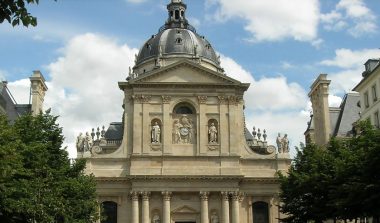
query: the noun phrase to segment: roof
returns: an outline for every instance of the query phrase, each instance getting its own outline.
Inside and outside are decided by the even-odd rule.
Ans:
[[[112,122],[114,123],[110,123],[110,125],[107,130],[105,134],[105,138],[108,140],[121,140],[123,137],[124,128],[123,127],[123,123],[121,122]]]
[[[366,67],[366,71],[363,72],[363,78],[353,89],[353,91],[358,91],[358,88],[370,77],[379,69],[380,65],[380,59],[371,59],[367,61],[366,64],[370,64],[371,62],[371,66],[370,66],[368,71]]]
[[[358,107],[358,103],[360,99],[360,95],[357,93],[347,93],[344,97],[340,106],[338,107],[329,107],[330,123],[330,127],[331,127],[330,131],[332,134],[332,136],[345,137],[351,136],[353,128],[352,124],[360,119],[359,112],[360,114],[360,107]],[[306,132],[310,130],[314,130],[314,120],[312,114],[309,123],[308,121],[308,126]]]
[[[153,58],[169,57],[174,56],[177,58],[183,57],[187,58],[200,57],[206,59],[220,69],[220,64],[219,59],[211,45],[204,37],[197,34],[195,28],[189,24],[185,14],[187,6],[181,0],[171,1],[171,2],[167,7],[169,16],[165,24],[161,27],[156,35],[152,35],[150,39],[146,41],[144,45],[142,46],[136,59],[136,63],[135,67],[141,66],[144,62]]]
[[[360,119],[360,108],[358,107],[358,103],[360,99],[360,95],[357,93],[349,93],[344,96],[344,97],[342,102],[340,106],[340,112],[337,120],[335,129],[333,133],[334,136],[339,136],[344,137],[351,136],[353,127],[352,124],[358,120]]]
[[[19,117],[24,114],[31,112],[31,105],[29,104],[17,104],[14,100],[12,96],[5,83],[3,83],[3,87],[2,90],[0,94],[1,106],[5,108],[5,111],[8,118],[11,122],[13,122]]]

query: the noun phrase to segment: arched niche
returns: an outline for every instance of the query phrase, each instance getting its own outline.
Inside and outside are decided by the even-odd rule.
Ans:
[[[197,124],[196,117],[196,110],[193,105],[187,102],[179,102],[174,106],[172,114],[173,123],[172,125],[173,129],[172,134],[172,144],[196,144],[196,129]]]
[[[269,207],[268,203],[260,201],[258,202],[253,203],[252,207],[253,215],[253,223],[269,223]]]
[[[118,211],[117,206],[118,206],[116,202],[110,201],[105,201],[101,203],[102,207],[102,214],[101,223],[117,223],[117,213]]]
[[[210,119],[208,122],[207,127],[208,125],[208,140],[209,144],[218,144],[219,140],[219,124],[217,120],[215,119]]]
[[[150,123],[151,129],[151,143],[154,144],[160,144],[162,142],[162,138],[161,134],[162,130],[162,121],[160,119],[156,118],[155,118],[151,120],[151,125]]]

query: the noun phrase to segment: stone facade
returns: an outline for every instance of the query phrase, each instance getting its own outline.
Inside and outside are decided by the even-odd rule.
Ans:
[[[353,89],[358,92],[359,92],[360,96],[361,116],[361,120],[368,120],[376,127],[380,128],[380,85],[380,59],[371,59],[366,62],[365,65],[366,70],[363,73],[363,78],[361,82]]]
[[[254,130],[253,135],[245,128],[243,95],[250,85],[228,77],[220,68],[216,61],[204,65],[186,57],[168,53],[162,57],[171,57],[172,63],[153,68],[142,61],[136,64],[132,75],[124,82],[119,82],[119,86],[124,94],[124,114],[122,123],[113,123],[108,130],[95,129],[90,133],[80,135],[77,142],[78,156],[87,159],[87,173],[96,175],[98,199],[109,212],[110,219],[118,219],[108,222],[129,223],[174,223],[178,222],[211,223],[223,222],[228,223],[278,223],[281,216],[278,208],[279,200],[278,196],[279,190],[277,171],[286,172],[290,164],[288,141],[284,140],[286,147],[280,153],[276,153],[276,147],[266,144],[266,131]],[[180,0],[173,0],[168,6],[169,11],[179,4],[181,10],[186,8]],[[213,69],[208,68],[213,64]]]

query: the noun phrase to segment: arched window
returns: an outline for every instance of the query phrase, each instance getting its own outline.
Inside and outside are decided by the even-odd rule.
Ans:
[[[175,19],[178,20],[179,18],[180,13],[179,10],[175,10]]]
[[[174,114],[195,114],[195,110],[194,109],[190,104],[186,103],[178,103],[180,104],[176,105],[173,111]]]
[[[101,223],[117,223],[117,203],[109,201],[104,201],[106,202],[102,202],[102,206],[103,210]]]
[[[253,211],[253,223],[269,223],[269,210],[268,203],[259,201],[261,202],[257,202],[253,203],[252,209]]]
[[[178,38],[175,40],[176,44],[182,44],[182,38]]]

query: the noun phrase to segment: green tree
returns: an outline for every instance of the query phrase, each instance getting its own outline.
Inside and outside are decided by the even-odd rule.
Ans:
[[[310,219],[319,222],[328,219],[339,220],[337,219],[347,220],[356,219],[362,217],[374,217],[379,223],[380,203],[380,131],[366,122],[358,123],[361,132],[358,136],[348,139],[332,139],[326,148],[322,148],[315,145],[309,145],[301,151],[299,151],[291,166],[287,176],[280,174],[281,190],[280,197],[283,203],[281,206],[282,211],[289,216],[283,221],[290,222],[305,222]]]
[[[85,160],[81,160],[71,163],[66,150],[62,149],[63,137],[62,130],[57,123],[57,118],[48,113],[36,116],[26,115],[21,117],[11,126],[4,116],[0,116],[0,191],[0,222],[30,222],[49,223],[53,222],[84,223],[94,222],[98,218],[95,186],[96,184],[93,176],[84,175]]]
[[[24,26],[28,27],[29,25],[36,26],[37,24],[37,18],[31,15],[28,11],[26,5],[29,4],[39,4],[39,0],[1,0],[0,3],[0,23],[2,23],[6,20],[7,21],[14,26],[20,25],[20,21]]]

